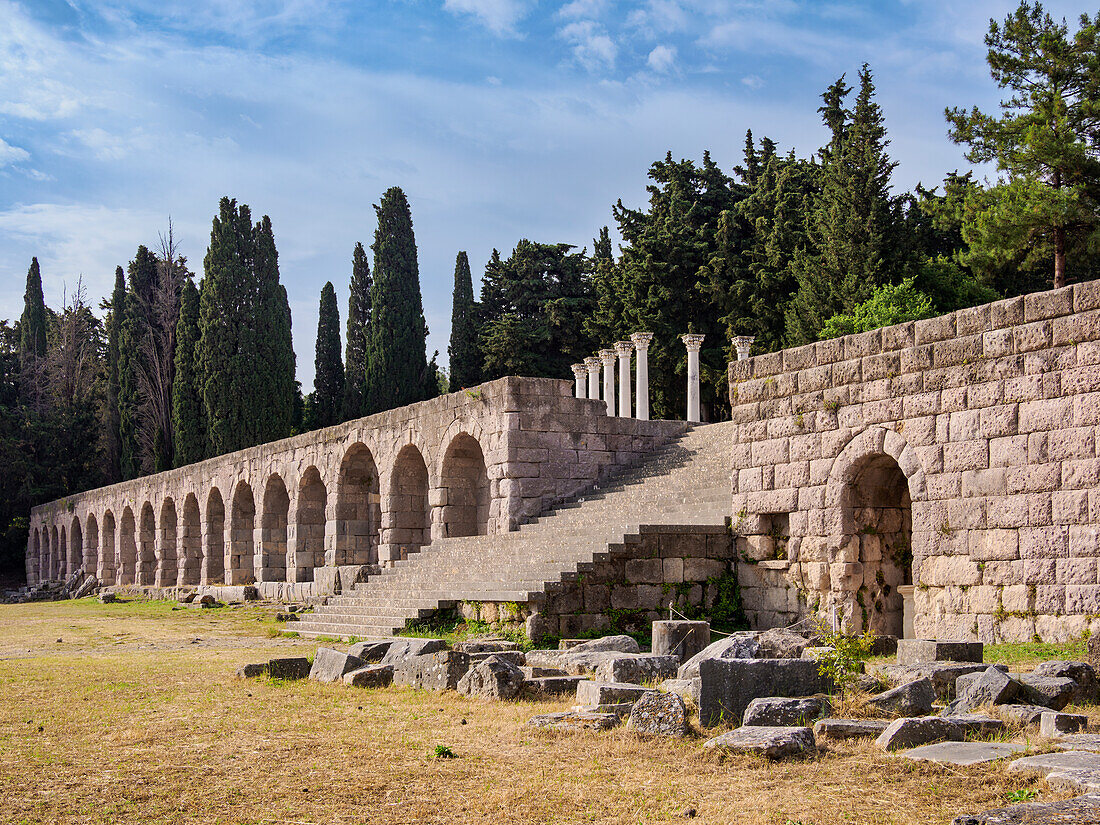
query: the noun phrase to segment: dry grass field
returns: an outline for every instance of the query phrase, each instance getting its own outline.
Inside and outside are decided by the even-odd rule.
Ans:
[[[685,741],[645,740],[623,729],[601,734],[564,734],[531,730],[522,723],[533,714],[567,708],[569,702],[497,704],[400,688],[361,690],[340,686],[235,679],[238,665],[279,655],[311,655],[317,643],[271,637],[270,611],[259,608],[173,611],[166,603],[101,604],[86,601],[0,606],[0,821],[25,823],[454,823],[650,823],[687,821],[744,825],[887,825],[948,823],[957,815],[1004,804],[1008,794],[1029,788],[1051,799],[1042,782],[1028,783],[1004,774],[1004,765],[952,770],[883,755],[866,746],[831,749],[813,760],[771,764],[751,757],[723,758],[702,750],[700,738]],[[448,745],[457,758],[433,759],[435,746]]]

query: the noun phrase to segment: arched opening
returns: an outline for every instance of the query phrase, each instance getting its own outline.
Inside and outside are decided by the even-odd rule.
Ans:
[[[160,515],[160,526],[156,548],[157,565],[156,570],[155,584],[159,587],[166,587],[175,586],[177,579],[177,516],[174,501],[171,497],[167,497],[163,502]]]
[[[378,559],[379,529],[381,518],[378,471],[370,449],[358,442],[348,450],[342,462],[337,483],[336,520],[336,565],[344,565],[376,563]]]
[[[44,577],[44,569],[41,537],[39,529],[36,527],[31,531],[32,564],[35,577],[37,581],[41,581]]]
[[[191,586],[200,584],[202,569],[202,544],[199,509],[196,497],[190,492],[185,499],[179,539],[178,586]]]
[[[126,505],[121,518],[118,550],[117,581],[119,585],[131,585],[135,583],[136,569],[136,556],[137,552],[136,543],[135,517],[131,508]]]
[[[261,519],[261,535],[260,544],[261,550],[260,581],[287,581],[287,548],[288,536],[287,531],[290,500],[283,479],[277,474],[273,474],[267,481],[263,499],[263,509]]]
[[[866,457],[854,468],[842,497],[842,516],[848,543],[858,542],[858,559],[862,566],[862,582],[857,591],[853,618],[862,618],[862,626],[878,633],[903,636],[903,599],[898,589],[900,585],[912,584],[912,507],[907,479],[895,459],[884,453]]]
[[[297,505],[295,523],[295,551],[294,555],[295,581],[312,581],[314,577],[314,568],[325,565],[325,534],[327,491],[317,469],[311,466],[304,473],[298,487]]]
[[[83,566],[83,530],[79,518],[74,516],[71,522],[69,532],[68,561],[67,559],[66,570],[68,575],[72,575]]]
[[[389,493],[388,517],[390,528],[385,542],[390,545],[391,559],[402,559],[415,552],[430,541],[429,527],[428,476],[425,462],[420,452],[415,446],[407,445],[399,453],[395,462]]]
[[[139,529],[137,539],[137,570],[135,580],[136,585],[153,585],[155,578],[157,561],[156,556],[156,527],[154,511],[150,502],[145,502],[140,512]]]
[[[116,583],[116,523],[112,510],[107,510],[104,515],[97,570],[97,576],[100,580],[101,584],[108,585]]]
[[[205,512],[202,583],[210,585],[225,583],[225,511],[223,499],[219,490],[216,486],[209,492]]]
[[[55,580],[58,578],[60,566],[59,561],[59,546],[58,529],[57,525],[52,525],[50,532],[50,547],[48,573],[48,579]]]
[[[252,489],[247,482],[241,481],[236,487],[232,501],[230,547],[229,584],[250,584],[255,582],[254,555],[255,504]]]
[[[478,441],[467,433],[461,433],[452,440],[444,456],[440,481],[439,503],[442,509],[442,536],[447,537],[486,535],[488,526],[490,493],[488,477],[483,452]]]
[[[98,577],[99,529],[98,522],[94,514],[88,514],[86,525],[84,532],[84,538],[82,566],[86,575]]]
[[[56,552],[57,562],[57,579],[64,579],[68,575],[67,564],[67,546],[68,548],[65,525],[62,525],[59,529],[59,541]]]

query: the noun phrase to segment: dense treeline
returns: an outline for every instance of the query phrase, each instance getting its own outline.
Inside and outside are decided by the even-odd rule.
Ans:
[[[948,108],[949,133],[974,163],[995,163],[996,179],[986,182],[956,171],[932,188],[896,193],[885,114],[876,99],[873,73],[867,65],[827,86],[818,113],[825,128],[825,144],[805,157],[747,132],[741,162],[726,169],[707,152],[699,162],[667,156],[651,165],[645,205],[614,204],[611,211],[621,240],[617,255],[605,226],[588,247],[521,239],[506,257],[494,249],[483,271],[477,299],[467,254],[459,251],[455,261],[449,380],[428,356],[412,211],[402,190],[391,187],[378,201],[371,263],[362,242],[353,247],[342,356],[337,291],[330,280],[321,291],[313,392],[303,398],[296,380],[289,303],[280,279],[274,232],[268,216],[254,223],[248,206],[222,198],[197,284],[169,229],[154,250],[140,245],[126,268],[118,267],[102,322],[90,311],[81,284],[57,312],[44,304],[38,260],[28,270],[24,311],[15,325],[0,321],[0,455],[9,471],[0,475],[0,539],[5,569],[19,568],[30,505],[75,491],[160,470],[420,400],[509,374],[569,378],[569,366],[638,330],[655,333],[649,353],[652,413],[658,417],[682,417],[686,392],[683,332],[706,333],[701,359],[705,417],[719,420],[729,407],[724,373],[734,335],[754,335],[756,353],[935,314],[1098,275],[1100,229],[1100,64],[1096,60],[1099,18],[1082,17],[1075,32],[1026,1],[1002,22],[992,21],[986,39],[991,76],[1007,94],[998,115]]]

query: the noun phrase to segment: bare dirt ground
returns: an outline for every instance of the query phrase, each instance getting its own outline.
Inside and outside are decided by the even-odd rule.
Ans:
[[[1003,764],[965,769],[936,767],[882,754],[867,745],[830,749],[814,759],[773,764],[750,757],[723,758],[701,749],[702,737],[683,741],[645,739],[624,730],[583,735],[536,731],[523,725],[532,714],[566,709],[571,702],[491,703],[400,688],[365,690],[311,683],[235,679],[237,666],[277,655],[313,655],[317,642],[271,637],[270,609],[173,610],[164,602],[106,605],[85,601],[0,606],[0,822],[37,823],[498,823],[632,823],[695,822],[746,825],[927,825],[1003,804],[1009,793],[1033,789],[1040,799],[1056,798],[1042,784],[1006,776]],[[435,746],[448,745],[456,759],[433,759]]]

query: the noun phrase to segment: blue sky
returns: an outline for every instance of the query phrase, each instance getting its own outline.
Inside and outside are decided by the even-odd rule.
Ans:
[[[336,285],[344,317],[353,243],[374,238],[374,204],[389,185],[403,186],[412,206],[430,340],[445,360],[455,253],[467,250],[476,278],[494,246],[506,254],[520,238],[589,246],[617,197],[634,206],[644,202],[645,171],[666,152],[698,159],[706,148],[727,171],[739,162],[746,128],[806,155],[825,140],[816,111],[821,91],[839,75],[871,63],[892,142],[897,188],[938,183],[947,171],[967,167],[960,148],[948,141],[942,111],[948,105],[994,107],[999,96],[988,75],[982,39],[990,17],[1004,18],[1016,2],[913,0],[813,2],[806,0],[394,0],[387,2],[324,0],[0,0],[0,318],[19,315],[29,257],[40,257],[47,302],[56,307],[81,275],[93,304],[110,291],[115,265],[127,263],[139,243],[154,246],[171,219],[183,252],[199,275],[218,198],[227,193],[273,219],[283,279],[291,299],[299,378],[310,388],[319,290],[327,279]],[[1052,1],[1047,10],[1074,19],[1087,7]]]

